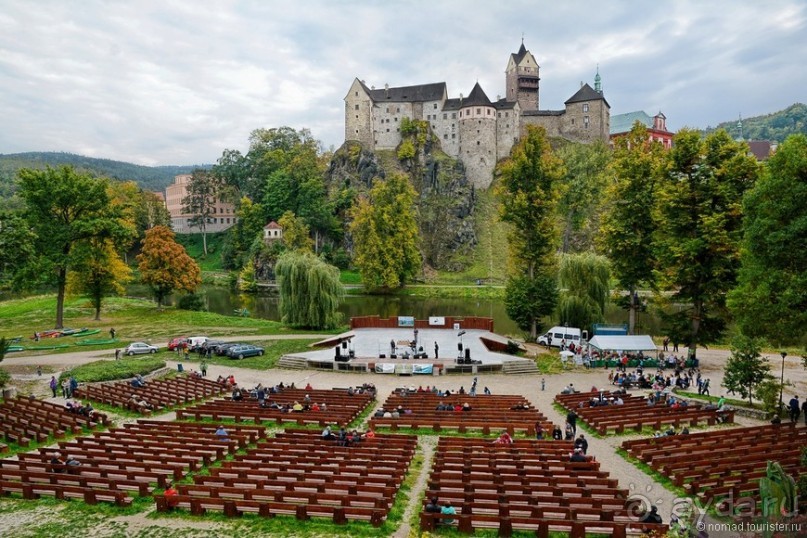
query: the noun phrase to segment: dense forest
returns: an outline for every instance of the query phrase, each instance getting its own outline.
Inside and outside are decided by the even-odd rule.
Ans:
[[[144,189],[159,192],[164,191],[166,186],[172,183],[175,175],[189,173],[196,168],[209,168],[211,165],[165,166],[150,167],[115,160],[94,158],[63,152],[28,152],[22,153],[0,155],[0,196],[7,197],[13,190],[13,182],[18,170],[24,168],[41,169],[47,166],[56,167],[62,165],[71,165],[78,170],[119,180],[134,180]]]
[[[785,109],[771,114],[746,118],[742,118],[742,134],[740,130],[738,119],[721,123],[714,127],[707,127],[702,134],[707,134],[723,128],[734,138],[738,138],[742,135],[744,140],[766,140],[781,143],[791,134],[807,134],[807,104],[796,103]]]

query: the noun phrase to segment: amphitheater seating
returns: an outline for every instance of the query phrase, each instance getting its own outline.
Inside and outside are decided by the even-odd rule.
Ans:
[[[733,422],[734,416],[733,410],[718,413],[716,409],[706,409],[699,405],[692,404],[682,408],[673,408],[660,401],[651,406],[644,397],[631,394],[621,395],[625,405],[613,405],[590,407],[587,403],[593,398],[598,397],[599,393],[591,393],[558,394],[554,400],[568,410],[574,410],[584,422],[596,430],[599,435],[606,435],[613,432],[619,434],[630,428],[640,432],[643,428],[648,427],[654,430],[661,430],[668,426],[680,427],[687,426],[695,426],[702,422],[712,426],[719,421]],[[602,395],[606,398],[613,397],[614,393],[606,392]]]
[[[316,424],[322,426],[326,424],[348,424],[353,420],[374,400],[374,396],[368,393],[349,395],[346,389],[321,390],[285,389],[280,392],[266,395],[266,404],[276,403],[281,405],[304,401],[306,395],[310,396],[311,401],[320,404],[325,403],[327,407],[326,411],[307,411],[290,413],[267,407],[260,407],[257,400],[246,391],[242,392],[244,399],[239,401],[228,399],[219,399],[177,411],[177,418],[198,420],[207,419],[219,420],[250,421],[257,423],[274,420],[278,424],[288,423],[301,425],[308,424]]]
[[[223,393],[226,389],[225,385],[203,378],[192,376],[182,376],[164,380],[156,379],[147,381],[146,386],[138,388],[133,387],[129,382],[104,383],[81,385],[74,393],[76,398],[87,399],[105,404],[123,408],[143,414],[150,414],[150,411],[130,404],[130,398],[134,394],[140,399],[145,400],[157,410],[202,400]]]
[[[17,454],[17,459],[0,459],[0,495],[18,493],[27,499],[35,499],[44,494],[58,498],[80,498],[91,505],[104,500],[125,507],[133,501],[126,491],[133,491],[140,496],[151,495],[154,484],[164,489],[170,480],[182,479],[188,471],[199,470],[202,464],[210,464],[265,436],[264,428],[239,426],[228,427],[228,441],[222,441],[215,437],[216,426],[173,422],[142,421],[133,424],[58,444],[61,455],[74,457],[82,465],[75,467],[51,463],[55,452],[52,448],[40,448],[37,452]]]
[[[742,497],[750,497],[759,502],[759,478],[765,477],[767,461],[778,461],[790,475],[804,473],[807,469],[800,465],[800,450],[807,442],[807,429],[797,428],[792,424],[780,424],[704,432],[693,434],[625,441],[622,446],[629,454],[640,459],[674,481],[675,485],[683,487],[692,495],[698,496],[704,503],[726,497],[736,500]]]
[[[39,400],[27,398],[17,398],[3,402],[0,406],[0,437],[10,442],[14,442],[23,447],[27,447],[31,441],[38,442],[45,442],[52,436],[57,439],[64,438],[67,433],[81,433],[85,428],[93,428],[100,424],[107,425],[109,422],[106,415],[101,412],[94,415],[95,421],[87,417],[69,412],[64,406]]]
[[[569,456],[573,448],[572,442],[557,441],[517,440],[511,445],[493,444],[489,440],[440,437],[424,502],[436,496],[442,505],[449,501],[458,513],[450,524],[458,526],[461,532],[470,533],[479,528],[498,528],[500,535],[510,535],[513,530],[537,531],[539,536],[548,536],[550,532],[565,532],[582,538],[587,532],[616,536],[639,533],[644,529],[663,531],[666,527],[638,523],[627,509],[628,491],[619,488],[617,480],[600,470],[599,463],[592,459],[587,462],[569,462]],[[421,513],[421,531],[431,531],[436,525],[445,524],[446,515],[427,513],[424,509]]]
[[[237,516],[245,512],[253,512],[265,517],[281,514],[292,514],[298,519],[317,517],[328,518],[338,525],[351,520],[366,520],[379,527],[387,515],[415,451],[416,440],[414,436],[378,435],[353,446],[337,446],[335,441],[323,439],[320,432],[308,430],[286,430],[275,437],[263,440],[254,449],[210,469],[210,475],[195,475],[193,484],[178,485],[180,507],[200,516],[209,510],[220,511],[229,516]],[[168,507],[163,496],[155,496],[158,511],[167,511]]]
[[[383,403],[383,409],[391,411],[400,407],[411,410],[412,414],[403,414],[398,418],[373,417],[369,422],[372,428],[386,427],[395,430],[402,428],[430,428],[438,432],[444,429],[457,430],[462,433],[471,430],[479,430],[486,434],[495,433],[505,430],[512,434],[516,431],[522,431],[531,436],[535,434],[535,426],[539,422],[545,430],[552,430],[552,423],[522,396],[514,395],[477,395],[473,397],[466,395],[439,396],[428,392],[408,392],[396,391]],[[471,412],[436,411],[438,404],[462,405],[467,402],[471,405]],[[523,404],[530,405],[529,409],[514,410],[512,407]]]

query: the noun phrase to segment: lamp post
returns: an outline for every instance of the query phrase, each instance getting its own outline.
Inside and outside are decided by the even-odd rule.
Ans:
[[[787,356],[787,351],[781,351],[782,361],[781,375],[780,384],[780,400],[779,404],[780,410],[780,414],[783,407],[783,389],[784,377],[785,359]]]

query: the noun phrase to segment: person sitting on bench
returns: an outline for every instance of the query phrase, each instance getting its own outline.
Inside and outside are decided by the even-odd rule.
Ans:
[[[574,451],[571,456],[569,461],[572,462],[585,462],[587,461],[587,457],[583,453],[582,448],[575,448]]]
[[[56,452],[50,462],[53,467],[52,470],[53,473],[63,473],[66,471],[64,467],[66,463],[64,456],[60,452]]]
[[[223,425],[219,425],[215,433],[216,436],[219,441],[229,441],[229,437],[227,432]]]
[[[439,506],[437,497],[432,497],[425,507],[425,513],[441,513],[441,507]]]
[[[444,515],[455,515],[457,510],[451,505],[450,501],[447,501],[445,505],[441,509],[441,513]],[[441,523],[447,524],[451,524],[454,522],[454,518],[444,518]]]
[[[179,494],[172,483],[169,483],[165,491],[164,492],[164,496],[166,501],[166,505],[169,510],[172,510],[178,506],[179,500],[178,496]]]
[[[80,474],[79,467],[81,466],[81,462],[75,459],[72,455],[68,455],[66,459],[65,465],[67,466],[67,472],[70,474]]]
[[[513,444],[513,440],[509,433],[507,431],[503,431],[497,439],[492,442],[495,444]]]
[[[638,520],[642,523],[661,524],[662,520],[661,516],[657,513],[658,511],[657,506],[652,506],[649,511],[644,513],[644,515]]]

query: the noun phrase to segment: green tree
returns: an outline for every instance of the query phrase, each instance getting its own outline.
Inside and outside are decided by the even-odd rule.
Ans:
[[[627,291],[627,305],[629,313],[629,334],[635,334],[637,312],[642,308],[636,292],[640,286],[654,287],[654,276],[655,254],[654,243],[655,223],[652,215],[657,182],[664,160],[663,150],[660,143],[650,141],[646,128],[637,122],[628,134],[616,140],[613,160],[611,164],[613,178],[606,190],[606,203],[600,230],[599,243],[601,250],[609,257],[614,274],[622,289]]]
[[[761,341],[740,335],[733,340],[731,347],[732,353],[724,368],[724,376],[723,385],[727,390],[739,392],[743,398],[748,398],[749,404],[753,404],[752,399],[761,383],[771,378],[768,360],[761,355]]]
[[[610,149],[605,143],[599,141],[591,144],[574,143],[568,144],[558,150],[558,155],[564,162],[566,173],[562,183],[564,187],[558,205],[562,221],[561,253],[591,251],[601,218],[603,205],[603,194],[609,178],[609,165],[612,153]]]
[[[664,288],[673,292],[671,300],[690,306],[670,317],[672,326],[688,323],[689,328],[687,340],[693,359],[697,345],[714,341],[725,325],[725,295],[735,284],[739,261],[739,247],[742,230],[742,196],[756,181],[758,167],[745,144],[735,142],[722,130],[701,139],[697,131],[683,130],[676,135],[670,154],[668,169],[657,190],[656,220],[657,256],[664,262],[659,264],[657,274]]]
[[[33,170],[25,169],[19,171],[20,194],[26,205],[25,212],[26,220],[36,237],[35,246],[36,257],[27,268],[37,271],[39,282],[55,285],[57,289],[56,328],[63,328],[64,299],[68,272],[76,260],[73,250],[76,244],[85,241],[112,238],[127,237],[127,230],[121,226],[117,209],[109,203],[108,180],[95,178],[76,172],[73,168],[65,166],[58,169]]]
[[[500,218],[511,225],[509,235],[511,275],[508,280],[505,300],[508,313],[524,330],[528,330],[532,340],[537,339],[539,320],[554,310],[557,292],[552,293],[549,288],[554,285],[557,262],[556,252],[559,238],[555,217],[557,209],[558,191],[557,185],[564,175],[563,163],[552,153],[544,128],[528,126],[525,135],[512,150],[510,157],[498,166],[499,183],[496,192],[501,201]],[[536,293],[543,293],[545,297],[537,297]]]
[[[195,169],[192,173],[187,188],[187,194],[182,200],[182,212],[191,216],[188,221],[190,226],[199,228],[202,234],[204,256],[207,256],[206,225],[215,214],[216,207],[221,195],[221,185],[217,176],[207,170]]]
[[[368,196],[360,198],[351,213],[353,220],[350,226],[354,244],[354,261],[361,275],[364,286],[371,290],[389,290],[401,287],[419,272],[421,265],[421,259],[417,244],[418,232],[414,206],[416,194],[408,179],[400,174],[392,174],[385,180],[375,179]]]
[[[560,324],[568,326],[590,329],[593,323],[601,322],[604,318],[605,308],[610,292],[610,272],[609,263],[606,258],[589,253],[563,255],[560,260],[559,277],[559,284],[563,291],[559,302]]]
[[[738,285],[729,295],[728,303],[743,334],[750,336],[765,337],[772,343],[780,345],[798,344],[803,341],[807,324],[807,225],[807,136],[795,135],[786,140],[771,159],[754,188],[747,192],[743,202],[744,212],[744,237]]]
[[[142,282],[151,288],[157,302],[158,308],[162,307],[163,300],[175,290],[190,293],[194,292],[201,283],[201,273],[198,265],[174,239],[174,234],[169,228],[162,226],[157,226],[147,231],[141,253],[137,256],[138,266]]]
[[[77,262],[68,277],[67,292],[75,295],[82,294],[88,295],[95,309],[95,320],[100,320],[100,314],[104,297],[111,295],[122,295],[125,291],[125,285],[132,280],[132,269],[124,263],[111,240],[99,240],[95,239],[80,243],[76,246]]]
[[[0,211],[0,284],[16,287],[25,287],[23,283],[28,280],[35,278],[35,274],[28,275],[26,269],[33,269],[33,262],[36,258],[35,235],[20,212]]]
[[[289,250],[308,251],[313,251],[313,241],[310,236],[310,231],[308,225],[301,219],[295,216],[293,212],[287,211],[281,217],[277,223],[283,228],[283,243]]]
[[[311,253],[290,251],[280,255],[275,268],[280,290],[280,302],[279,307],[283,323],[296,328],[317,329],[331,329],[337,327],[341,319],[341,315],[337,309],[344,295],[344,289],[340,282],[338,269],[329,265]]]

